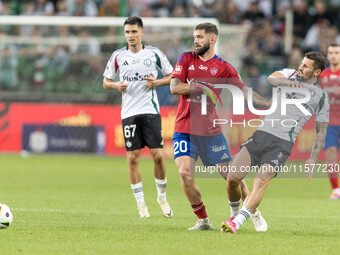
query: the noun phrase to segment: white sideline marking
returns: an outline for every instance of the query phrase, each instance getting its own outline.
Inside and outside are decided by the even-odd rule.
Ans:
[[[34,209],[18,208],[14,208],[11,210],[16,211],[20,211],[35,212],[56,212],[61,213],[65,211],[58,209],[42,208],[38,209]]]

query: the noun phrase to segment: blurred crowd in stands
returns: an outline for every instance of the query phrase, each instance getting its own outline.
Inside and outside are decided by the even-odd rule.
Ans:
[[[221,24],[242,24],[248,27],[250,32],[247,37],[242,67],[238,69],[244,77],[257,78],[270,73],[280,63],[282,67],[287,65],[293,68],[297,68],[304,53],[313,50],[326,54],[327,46],[332,42],[340,43],[340,0],[190,0],[0,0],[0,15],[70,16],[107,16],[111,17],[126,16],[157,17],[194,17],[217,18]],[[43,27],[25,26],[9,29],[1,25],[0,30],[0,38],[9,34],[13,36],[24,36],[47,39],[49,35],[57,35],[66,44],[59,44],[44,50],[44,43],[33,47],[29,45],[19,48],[15,44],[9,45],[0,41],[0,89],[15,89],[18,83],[22,87],[39,91],[42,87],[47,91],[82,91],[88,88],[81,85],[79,79],[88,80],[86,75],[97,75],[100,80],[103,69],[102,64],[95,61],[87,61],[87,56],[97,56],[101,53],[105,54],[104,58],[107,62],[108,55],[119,45],[110,41],[117,33],[117,28],[108,29],[101,41],[95,38],[98,28],[95,32],[90,29],[62,27],[47,30]],[[163,49],[171,61],[174,65],[180,52],[191,46],[179,37],[174,37]],[[284,49],[285,15],[289,9],[293,14],[293,40],[292,51],[287,55]],[[66,72],[69,73],[66,89],[64,80],[58,83],[58,77]],[[32,55],[26,53],[30,51],[41,52],[40,57],[31,60]],[[81,75],[72,75],[73,69],[81,70]],[[71,60],[79,60],[77,65],[69,67]],[[97,83],[92,85],[95,91],[102,89]],[[79,43],[78,38],[82,38],[87,43]],[[18,75],[12,70],[18,70]],[[94,92],[90,87],[89,92]]]

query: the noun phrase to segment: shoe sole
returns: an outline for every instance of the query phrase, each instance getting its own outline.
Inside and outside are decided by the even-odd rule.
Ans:
[[[209,226],[203,228],[197,229],[193,229],[189,228],[186,230],[191,231],[200,231],[213,230],[213,228],[211,227],[207,227]]]
[[[143,216],[140,216],[140,218],[149,218],[150,216],[151,215],[147,215]]]
[[[231,233],[235,233],[232,231],[232,228],[224,222],[222,222],[222,227],[221,225],[222,229],[221,227],[221,232]]]

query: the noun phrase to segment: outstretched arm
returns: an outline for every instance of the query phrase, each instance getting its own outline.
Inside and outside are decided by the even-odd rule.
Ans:
[[[254,91],[252,91],[252,96],[253,102],[256,106],[257,105],[265,107],[270,107],[271,105],[271,100],[267,100],[267,99],[261,96],[257,93]],[[247,87],[246,86],[242,88],[242,89],[244,96],[245,100],[247,101],[248,99],[248,95],[249,91]]]
[[[311,179],[312,179],[314,165],[316,161],[319,154],[323,147],[326,135],[328,123],[326,122],[320,122],[316,121],[315,123],[316,129],[316,133],[312,150],[309,160],[308,158],[305,163],[305,167],[307,167],[309,171],[308,174],[308,178]]]

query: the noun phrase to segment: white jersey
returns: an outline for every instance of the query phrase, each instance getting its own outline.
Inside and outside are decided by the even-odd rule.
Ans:
[[[280,138],[294,143],[297,135],[312,116],[315,115],[315,121],[320,122],[329,122],[329,101],[327,93],[317,84],[309,84],[301,82],[299,83],[310,92],[311,96],[310,100],[302,105],[312,114],[310,115],[306,115],[295,105],[291,104],[287,104],[286,115],[281,115],[281,89],[278,90],[278,105],[274,113],[267,115],[264,119],[264,125],[257,129],[267,132]],[[279,72],[287,79],[297,81],[297,71],[293,69],[284,69]],[[287,93],[286,98],[304,98],[305,96],[303,93],[294,92],[290,93]]]
[[[164,54],[157,48],[143,45],[143,47],[139,52],[135,53],[132,52],[125,47],[115,51],[108,62],[103,76],[108,78],[114,80],[119,70],[119,80],[128,84],[126,92],[122,92],[122,103],[121,118],[124,119],[135,115],[144,114],[159,114],[159,105],[155,87],[154,89],[146,86],[146,81],[142,78],[151,77],[151,72],[157,79],[158,69],[166,76],[172,73],[173,68]]]

